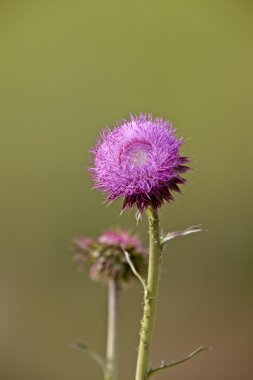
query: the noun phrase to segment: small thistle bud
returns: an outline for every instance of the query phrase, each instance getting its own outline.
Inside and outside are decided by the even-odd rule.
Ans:
[[[74,259],[75,261],[80,263],[79,271],[83,271],[87,267],[89,270],[90,278],[95,281],[104,282],[104,283],[111,279],[123,284],[131,281],[135,277],[125,257],[124,251],[127,251],[134,266],[139,273],[145,273],[147,266],[147,253],[140,240],[136,236],[130,235],[127,231],[109,230],[96,239],[93,239],[82,237],[75,239],[74,244],[76,252]]]

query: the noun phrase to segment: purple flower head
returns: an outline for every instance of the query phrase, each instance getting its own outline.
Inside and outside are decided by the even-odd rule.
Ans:
[[[112,278],[120,283],[126,283],[135,277],[125,257],[124,251],[127,251],[135,267],[140,273],[144,273],[147,268],[147,253],[139,238],[129,234],[127,231],[117,230],[111,230],[106,232],[96,239],[93,239],[82,237],[75,239],[74,244],[76,253],[74,257],[74,260],[80,263],[79,270],[83,270],[88,267],[91,279],[97,281],[106,282]]]
[[[128,207],[132,208],[136,206],[141,214],[145,208],[151,206],[157,208],[161,207],[164,200],[170,202],[174,199],[171,191],[181,192],[178,185],[183,184],[187,181],[180,176],[190,168],[184,165],[190,160],[180,155],[180,149],[183,144],[183,139],[176,136],[176,132],[171,122],[160,118],[153,119],[151,114],[140,114],[140,116],[131,116],[130,121],[122,120],[119,125],[112,130],[104,130],[101,137],[95,149],[93,149],[94,156],[94,168],[90,169],[96,188],[108,194],[108,199],[110,202],[121,197],[124,197],[123,208]]]

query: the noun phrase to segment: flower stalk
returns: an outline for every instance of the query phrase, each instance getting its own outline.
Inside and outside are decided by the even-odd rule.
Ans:
[[[157,302],[159,281],[159,271],[161,260],[161,249],[160,236],[159,219],[157,209],[150,207],[147,210],[147,214],[149,222],[149,235],[150,239],[149,252],[149,262],[147,283],[146,290],[144,294],[144,309],[140,332],[140,340],[139,345],[135,380],[145,380],[148,378],[150,350],[151,350],[152,337],[154,328],[155,315]]]
[[[117,280],[111,279],[108,284],[108,320],[107,341],[106,364],[105,376],[105,380],[117,380],[117,366],[118,342],[119,336],[118,332],[119,328],[119,320],[118,316],[119,312],[119,284]]]

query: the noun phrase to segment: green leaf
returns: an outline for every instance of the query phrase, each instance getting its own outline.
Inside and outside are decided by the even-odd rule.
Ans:
[[[150,378],[153,374],[165,369],[167,369],[176,366],[185,362],[191,359],[202,351],[211,350],[211,348],[209,348],[201,346],[202,347],[200,347],[187,356],[177,361],[174,361],[168,364],[165,364],[162,360],[160,367],[154,368],[150,368],[149,372],[148,373],[148,378]]]
[[[92,359],[96,361],[99,366],[101,367],[103,371],[106,371],[106,363],[104,359],[98,354],[95,352],[88,346],[84,343],[81,342],[77,342],[75,343],[70,346],[74,349],[76,349],[84,352],[89,355]]]
[[[207,231],[200,225],[195,225],[197,226],[192,226],[180,231],[175,231],[167,234],[163,237],[161,239],[161,246],[163,246],[171,240],[177,237],[179,237],[186,236],[186,235],[198,232]]]

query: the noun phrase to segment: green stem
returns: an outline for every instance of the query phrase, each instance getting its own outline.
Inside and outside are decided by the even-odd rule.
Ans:
[[[117,380],[117,365],[118,343],[118,329],[119,325],[118,321],[119,303],[119,286],[118,282],[114,280],[110,280],[108,286],[108,321],[107,342],[106,365],[105,380]]]
[[[160,230],[159,232],[159,219],[157,209],[152,208],[150,207],[147,212],[149,223],[150,249],[149,247],[149,262],[147,286],[144,296],[144,308],[143,317],[141,322],[140,339],[135,380],[147,380],[149,368],[149,359],[153,333],[158,292],[159,276],[159,272],[161,257]]]

